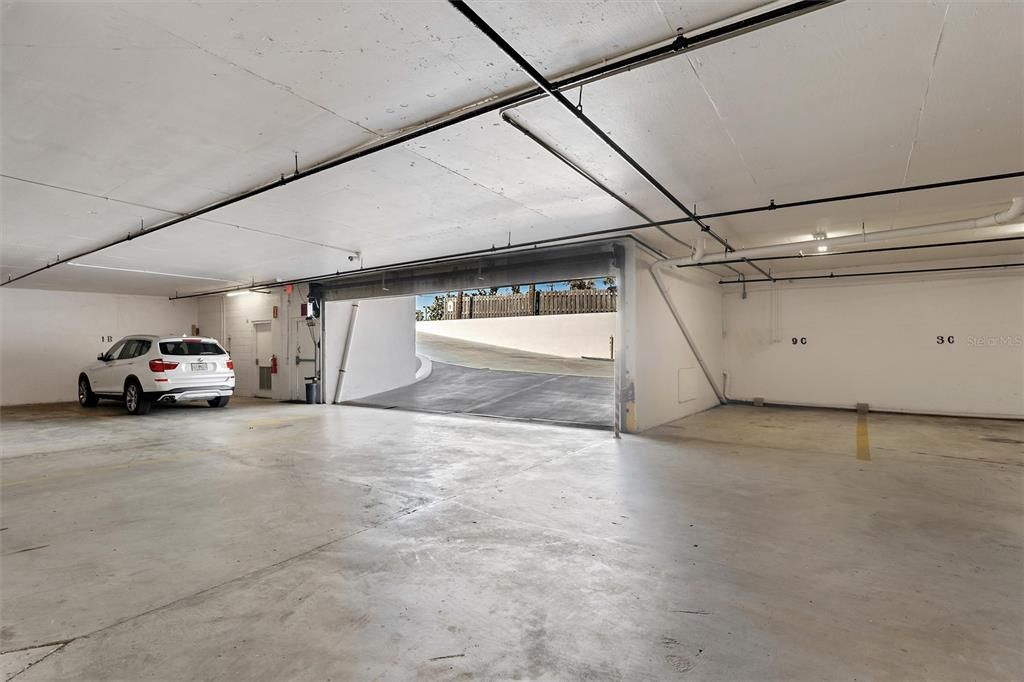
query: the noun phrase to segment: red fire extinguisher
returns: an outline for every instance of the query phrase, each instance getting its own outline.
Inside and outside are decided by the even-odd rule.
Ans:
[[[278,374],[278,363],[276,355],[272,355],[271,360],[270,369],[271,367],[271,374]]]

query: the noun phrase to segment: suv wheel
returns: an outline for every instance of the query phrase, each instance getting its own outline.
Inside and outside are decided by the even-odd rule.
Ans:
[[[217,398],[211,399],[207,401],[211,407],[220,408],[225,407],[229,404],[230,396],[222,396]]]
[[[95,407],[98,403],[98,397],[92,392],[90,384],[87,377],[83,376],[79,378],[78,387],[78,398],[79,402],[82,407]]]
[[[140,384],[135,380],[131,380],[125,385],[124,398],[125,404],[128,412],[133,415],[145,415],[150,411],[151,403],[143,392]]]

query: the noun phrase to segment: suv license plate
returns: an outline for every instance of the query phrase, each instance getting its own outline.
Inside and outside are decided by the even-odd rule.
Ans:
[[[209,369],[209,365],[206,363],[191,363],[191,369],[194,371],[206,371]]]

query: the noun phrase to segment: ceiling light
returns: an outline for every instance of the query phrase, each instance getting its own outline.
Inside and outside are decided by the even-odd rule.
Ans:
[[[198,276],[147,270],[87,264],[69,261],[67,265],[81,267],[114,271],[125,272],[181,278],[223,282],[236,282],[236,280]]]
[[[814,240],[818,241],[820,240],[822,241],[827,239],[827,233],[823,230],[819,230],[812,235]],[[822,244],[816,247],[819,253],[823,253],[828,251],[828,247],[827,244]]]
[[[230,297],[234,297],[244,295],[256,293],[250,290],[240,290],[238,291],[232,291],[227,293],[226,296]]]

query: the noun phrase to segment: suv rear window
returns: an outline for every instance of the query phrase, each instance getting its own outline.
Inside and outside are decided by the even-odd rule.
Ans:
[[[139,339],[130,339],[124,345],[117,359],[131,359],[146,354],[149,350],[151,345],[151,341]]]
[[[162,355],[225,355],[227,352],[216,343],[204,341],[180,340],[182,341],[170,341],[160,342],[159,346]]]

